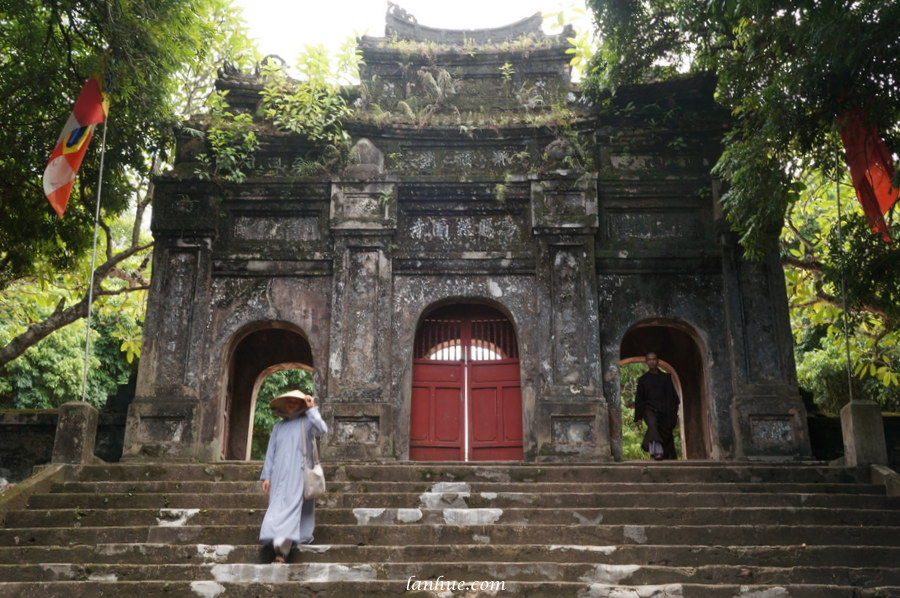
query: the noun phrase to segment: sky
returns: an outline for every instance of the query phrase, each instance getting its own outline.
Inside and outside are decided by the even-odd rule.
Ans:
[[[383,37],[387,0],[233,0],[234,5],[239,6],[262,55],[277,54],[290,65],[305,45],[323,44],[336,51],[346,39],[364,35]],[[419,24],[431,27],[453,29],[473,29],[495,27],[512,23],[540,12],[546,14],[563,11],[572,17],[568,22],[582,19],[574,25],[580,30],[590,29],[590,19],[584,16],[586,12],[583,0],[395,0],[398,5],[416,18]],[[548,33],[557,33],[550,22],[545,22],[544,30]]]

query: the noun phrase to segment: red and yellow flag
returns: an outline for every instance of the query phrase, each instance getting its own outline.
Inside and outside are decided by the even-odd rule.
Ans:
[[[61,133],[44,172],[43,181],[44,192],[53,208],[61,219],[66,208],[77,173],[82,162],[93,133],[94,125],[104,122],[108,109],[108,100],[103,90],[102,78],[94,76],[87,80],[77,99],[72,112]]]
[[[899,190],[890,183],[894,172],[891,155],[885,143],[874,126],[870,125],[862,110],[853,109],[838,117],[840,132],[857,197],[863,208],[872,231],[881,236],[884,241],[890,243],[891,239],[883,216],[898,199]]]

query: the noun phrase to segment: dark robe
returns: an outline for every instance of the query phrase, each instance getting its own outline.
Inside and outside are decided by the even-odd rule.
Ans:
[[[679,399],[670,375],[660,371],[654,373],[647,371],[638,381],[635,399],[635,422],[643,421],[648,425],[641,446],[644,451],[649,452],[649,442],[659,442],[663,447],[663,459],[676,459],[677,455],[674,442],[674,430],[678,422]]]

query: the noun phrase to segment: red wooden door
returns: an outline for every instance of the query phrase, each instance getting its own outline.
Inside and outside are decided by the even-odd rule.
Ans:
[[[415,364],[412,393],[410,439],[410,459],[415,460],[447,461],[464,460],[464,435],[463,431],[464,417],[464,367],[462,363],[452,363],[430,362]]]
[[[522,412],[519,363],[515,335],[508,319],[498,311],[484,306],[452,306],[438,310],[425,319],[417,335],[413,372],[410,432],[410,459],[415,460],[521,460],[523,456]]]
[[[469,459],[474,461],[479,460],[523,460],[523,444],[521,394],[519,364],[516,360],[473,362],[468,363],[469,418]]]

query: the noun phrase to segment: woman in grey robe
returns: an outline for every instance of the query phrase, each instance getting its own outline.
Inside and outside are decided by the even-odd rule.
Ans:
[[[269,504],[261,527],[259,539],[262,544],[272,544],[275,551],[275,563],[284,563],[293,543],[311,543],[313,539],[315,500],[303,498],[304,481],[303,476],[303,465],[306,455],[310,455],[316,437],[327,433],[327,426],[320,414],[313,397],[296,390],[279,396],[271,401],[270,408],[284,419],[273,426],[261,475],[262,490],[269,495]],[[301,446],[301,425],[305,428],[306,447]]]

